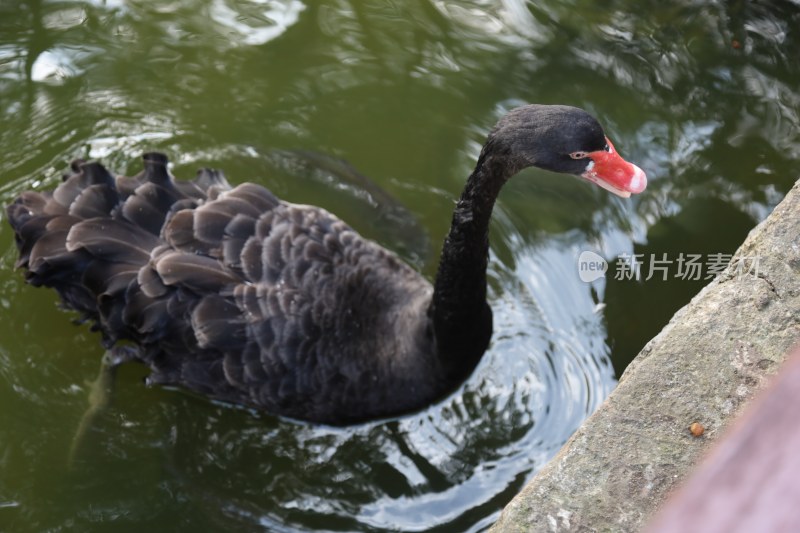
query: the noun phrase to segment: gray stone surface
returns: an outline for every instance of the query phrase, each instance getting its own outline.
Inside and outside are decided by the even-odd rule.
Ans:
[[[509,503],[492,529],[495,533],[515,531],[595,531],[602,532],[639,531],[663,501],[668,492],[690,473],[698,458],[753,395],[779,367],[790,350],[800,339],[800,180],[768,218],[751,231],[724,274],[702,290],[687,306],[678,311],[662,332],[649,342],[621,377],[619,385],[600,408],[579,429],[550,463]],[[758,257],[758,272],[740,273],[735,266],[739,259]],[[706,428],[701,437],[693,437],[687,427],[696,420]]]

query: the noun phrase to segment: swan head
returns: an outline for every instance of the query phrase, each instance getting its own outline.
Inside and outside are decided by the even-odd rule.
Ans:
[[[623,198],[642,192],[647,186],[646,174],[641,168],[624,160],[618,153],[597,120],[583,109],[559,105],[537,105],[533,104],[513,109],[499,121],[489,136],[489,143],[495,150],[499,149],[506,155],[511,175],[529,166],[533,166],[551,171],[579,176]]]

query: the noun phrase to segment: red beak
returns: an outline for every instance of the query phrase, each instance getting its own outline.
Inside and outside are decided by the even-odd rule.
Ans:
[[[647,183],[646,174],[637,166],[624,160],[616,151],[610,140],[606,136],[606,141],[609,147],[608,151],[602,150],[588,153],[588,157],[592,159],[582,177],[623,198],[628,198],[632,194],[636,194],[645,190]]]

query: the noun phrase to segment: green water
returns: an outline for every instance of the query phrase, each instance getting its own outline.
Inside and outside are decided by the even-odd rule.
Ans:
[[[0,531],[383,531],[473,531],[485,529],[509,500],[614,388],[615,378],[633,356],[707,281],[675,278],[679,254],[732,253],[750,229],[776,205],[800,173],[800,5],[794,2],[519,1],[411,1],[407,2],[227,0],[0,2],[0,199],[4,205],[25,189],[53,187],[74,156],[100,158],[118,172],[138,172],[140,153],[155,149],[169,153],[177,176],[190,177],[198,166],[223,167],[232,182],[257,181],[290,201],[323,205],[431,275],[452,207],[487,130],[504,110],[524,102],[577,104],[598,116],[620,152],[646,170],[651,182],[645,194],[626,202],[574,179],[528,170],[507,185],[497,206],[492,229],[491,296],[496,326],[492,346],[474,375],[452,397],[416,415],[344,429],[319,428],[225,407],[175,391],[143,387],[144,369],[132,365],[121,369],[113,404],[92,426],[74,468],[67,469],[67,455],[103,352],[96,336],[56,306],[55,293],[26,286],[14,263],[13,237],[2,214],[0,218]],[[667,280],[617,280],[615,257],[635,253],[643,255],[643,278],[651,255],[672,260]],[[588,249],[612,262],[607,278],[584,284],[578,277],[577,256]],[[385,194],[363,190],[358,175],[370,178]]]

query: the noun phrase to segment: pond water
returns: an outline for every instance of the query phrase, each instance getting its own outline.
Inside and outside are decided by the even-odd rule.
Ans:
[[[686,279],[684,258],[699,256],[704,279],[718,254],[731,254],[753,226],[771,211],[800,174],[800,2],[726,2],[450,0],[391,2],[340,0],[4,1],[0,0],[0,199],[4,205],[25,189],[53,187],[74,156],[99,158],[118,172],[137,173],[141,152],[157,149],[171,155],[176,176],[189,178],[200,165],[224,168],[231,182],[256,181],[289,201],[323,205],[432,276],[453,206],[488,129],[506,109],[528,101],[582,106],[600,118],[621,154],[646,170],[651,183],[643,195],[624,201],[578,180],[531,170],[510,181],[501,195],[493,219],[490,289],[496,329],[490,349],[471,378],[447,400],[410,416],[342,429],[317,427],[219,405],[176,391],[144,387],[145,368],[121,368],[112,405],[96,419],[71,469],[66,459],[103,352],[98,337],[57,307],[54,292],[28,287],[13,267],[16,251],[4,213],[0,229],[0,531],[254,531],[479,531],[488,527],[508,501],[603,400],[630,359],[708,280]],[[607,276],[586,284],[578,276],[577,257],[590,250],[610,262]],[[625,279],[621,265],[638,253],[642,280]]]

